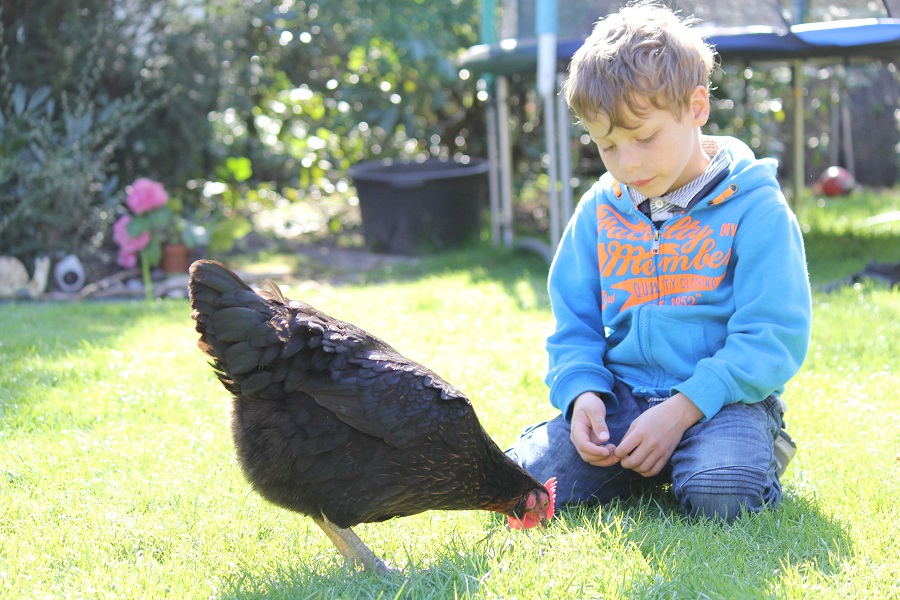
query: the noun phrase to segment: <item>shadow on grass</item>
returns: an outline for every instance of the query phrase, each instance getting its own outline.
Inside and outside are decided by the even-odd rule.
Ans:
[[[223,600],[246,600],[260,598],[274,599],[321,598],[359,599],[382,598],[444,598],[469,597],[476,595],[482,584],[482,579],[489,571],[489,556],[479,547],[446,551],[444,557],[436,560],[427,568],[406,567],[395,574],[385,575],[350,570],[337,562],[329,561],[324,565],[310,565],[310,569],[303,569],[303,565],[291,566],[278,569],[269,576],[256,577],[244,574],[227,581],[219,597]]]
[[[225,600],[246,600],[259,598],[293,600],[303,598],[369,599],[374,598],[442,598],[469,597],[475,594],[480,586],[478,578],[451,567],[436,567],[425,571],[416,572],[411,575],[399,574],[393,577],[380,576],[367,573],[338,570],[330,574],[321,574],[297,571],[285,571],[268,581],[244,582],[244,589],[227,591],[219,597]]]
[[[412,283],[434,277],[463,274],[475,283],[494,282],[502,286],[510,297],[522,302],[522,283],[529,288],[529,298],[536,298],[540,306],[549,306],[546,283],[549,266],[545,259],[534,253],[520,249],[495,248],[488,242],[477,241],[456,249],[414,257],[399,257],[372,253],[362,249],[335,249],[321,248],[317,251],[304,247],[302,251],[282,251],[273,255],[223,257],[219,261],[243,274],[251,285],[261,287],[266,277],[265,272],[284,272],[271,277],[280,287],[312,281],[333,285],[368,286],[390,283]]]
[[[837,283],[852,275],[861,271],[869,262],[890,263],[900,262],[900,237],[891,234],[870,235],[851,233],[838,233],[826,231],[814,231],[804,234],[810,277],[814,289],[819,289]]]
[[[854,552],[848,530],[839,522],[823,513],[813,501],[787,492],[781,506],[758,514],[745,514],[730,524],[682,516],[671,493],[661,490],[643,496],[617,502],[605,507],[578,507],[562,513],[572,527],[593,527],[606,534],[612,531],[624,538],[625,546],[637,547],[650,569],[642,569],[623,579],[622,597],[646,598],[665,597],[772,597],[783,582],[786,571],[816,570],[826,576],[839,572],[845,559]]]
[[[504,529],[500,523],[479,543],[469,545],[449,538],[444,549],[424,568],[406,566],[400,574],[386,577],[345,569],[336,554],[320,564],[282,566],[267,575],[250,575],[255,566],[226,582],[219,598],[234,600],[254,598],[426,598],[477,597],[484,592],[485,580],[514,554],[540,570],[543,556],[560,553],[553,563],[555,585],[565,581],[569,591],[581,589],[605,590],[600,595],[625,598],[688,597],[736,598],[776,596],[792,573],[816,571],[827,577],[837,574],[854,551],[848,532],[841,523],[823,513],[813,501],[789,493],[780,507],[754,515],[743,515],[731,524],[683,517],[670,493],[663,490],[600,506],[576,506],[561,511],[536,550],[520,543],[508,544],[491,538]],[[505,586],[504,574],[496,574],[502,580],[488,586],[495,592]],[[535,580],[535,594],[548,580],[542,575]],[[603,574],[598,576],[596,568],[608,569]]]
[[[401,264],[392,268],[389,272],[371,273],[367,275],[365,283],[398,282],[413,282],[428,278],[463,273],[475,283],[492,282],[499,284],[511,298],[522,300],[520,287],[523,283],[529,288],[531,297],[536,298],[539,306],[549,306],[549,298],[546,287],[549,266],[543,258],[534,253],[519,249],[495,248],[487,243],[476,243],[460,249],[423,257],[414,264]]]
[[[666,495],[645,496],[600,507],[574,507],[561,512],[545,551],[552,553],[554,544],[575,563],[562,558],[563,572],[557,569],[556,578],[566,581],[569,589],[601,589],[621,598],[692,597],[736,598],[777,596],[787,572],[816,570],[826,576],[838,573],[845,558],[853,552],[848,533],[842,525],[822,513],[810,500],[788,496],[780,508],[757,515],[744,515],[731,525],[684,518]],[[426,598],[479,597],[485,581],[497,567],[498,553],[517,552],[516,547],[486,543],[463,548],[452,543],[425,569],[406,568],[395,576],[385,577],[363,572],[351,572],[332,560],[303,570],[303,565],[284,566],[265,576],[241,575],[226,582],[219,597],[228,600],[243,600],[253,598]],[[580,564],[576,559],[581,551],[604,553],[583,538],[588,537],[620,558],[605,564],[610,570],[598,583],[594,558],[585,554]],[[629,553],[638,552],[643,559],[637,563],[626,558]],[[536,555],[533,568],[539,569],[541,561]]]

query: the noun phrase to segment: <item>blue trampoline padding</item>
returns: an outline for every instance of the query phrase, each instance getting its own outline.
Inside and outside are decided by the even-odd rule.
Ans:
[[[507,39],[497,43],[472,46],[462,53],[457,59],[457,65],[461,68],[468,69],[475,77],[488,73],[499,75],[508,75],[535,69],[537,61],[537,41],[533,38],[523,40]]]
[[[877,19],[872,18],[802,24],[780,31],[767,27],[753,26],[737,28],[710,28],[706,38],[715,48],[723,61],[740,60],[783,60],[821,58],[847,58],[855,56],[892,59],[900,58],[900,19],[885,18]],[[456,63],[476,76],[488,73],[505,75],[532,70],[536,67],[537,45],[535,38],[503,40],[497,43],[473,46],[463,52]],[[566,66],[584,40],[559,40],[557,56],[562,68]]]
[[[779,31],[769,27],[762,27],[753,26],[744,28],[735,28],[712,30],[706,37],[707,42],[713,46],[723,60],[756,60],[792,58],[801,55],[809,49],[808,45],[785,29]]]
[[[868,18],[803,24],[790,27],[791,33],[804,42],[812,45],[839,47],[868,46],[874,44],[887,44],[900,42],[900,19],[886,18]]]
[[[787,31],[777,31],[768,27],[749,27],[747,28],[710,29],[705,38],[716,50],[722,60],[773,60],[798,57],[809,54],[812,50],[810,45]],[[567,62],[582,44],[584,40],[568,40],[559,42],[559,59]]]

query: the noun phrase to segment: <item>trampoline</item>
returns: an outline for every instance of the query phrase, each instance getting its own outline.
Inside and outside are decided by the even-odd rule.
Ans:
[[[567,107],[558,92],[570,58],[588,36],[595,21],[627,4],[622,0],[482,0],[482,44],[467,49],[458,60],[459,67],[484,82],[488,92],[487,117],[492,236],[496,245],[513,246],[512,167],[509,132],[507,127],[508,75],[533,71],[542,104],[549,182],[550,246],[530,239],[516,242],[550,258],[573,211],[569,139],[571,118]],[[895,60],[900,57],[900,0],[826,2],[791,0],[792,17],[788,17],[780,0],[664,0],[668,6],[701,19],[698,29],[716,50],[722,64],[749,64],[755,62],[783,62],[792,65],[794,74],[794,153],[792,181],[793,196],[797,198],[803,186],[803,139],[802,81],[801,66],[814,62],[841,64],[857,61]],[[806,14],[817,20],[803,19]]]

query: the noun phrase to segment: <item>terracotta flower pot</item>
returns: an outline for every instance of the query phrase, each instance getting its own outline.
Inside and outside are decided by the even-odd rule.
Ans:
[[[185,244],[164,244],[162,248],[161,269],[168,274],[187,273],[191,262],[191,250]]]

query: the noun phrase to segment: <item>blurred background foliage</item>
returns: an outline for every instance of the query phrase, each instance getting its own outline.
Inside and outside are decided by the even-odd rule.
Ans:
[[[139,176],[160,180],[172,196],[179,197],[190,218],[224,223],[259,206],[284,201],[299,202],[349,190],[344,172],[354,162],[371,158],[481,153],[481,115],[469,82],[460,81],[453,60],[458,50],[477,43],[477,8],[474,0],[427,2],[419,0],[363,1],[180,0],[0,0],[3,45],[0,69],[0,253],[31,257],[38,252],[108,252],[109,230],[127,185]],[[41,154],[40,149],[55,146],[61,139],[71,139],[67,156]]]
[[[111,256],[110,226],[118,215],[126,186],[140,176],[159,180],[184,209],[184,218],[211,224],[213,246],[222,251],[250,230],[250,219],[264,207],[309,205],[332,215],[327,227],[333,232],[347,226],[340,210],[321,208],[324,201],[353,204],[353,193],[345,171],[354,162],[382,157],[485,156],[484,110],[475,81],[461,79],[453,60],[461,50],[478,43],[479,0],[91,0],[0,0],[0,253],[31,259],[38,253],[94,255],[101,262]],[[864,184],[891,186],[896,179],[896,117],[898,89],[893,66],[825,66],[810,66],[808,136],[809,178],[840,157],[831,138],[837,97],[852,97],[857,160],[868,151],[881,166],[857,174]],[[732,133],[750,141],[758,152],[790,161],[790,70],[726,64],[716,77],[713,133]],[[533,92],[533,73],[512,76],[511,125],[518,191],[534,222],[540,226],[545,185],[540,105]],[[573,145],[578,157],[575,183],[583,186],[603,171],[595,151],[574,129]]]

